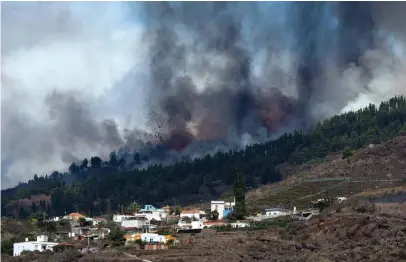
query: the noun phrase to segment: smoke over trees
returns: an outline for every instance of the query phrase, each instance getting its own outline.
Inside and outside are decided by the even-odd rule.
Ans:
[[[320,120],[345,110],[355,109],[405,92],[405,30],[403,14],[406,9],[403,3],[189,3],[154,2],[150,3],[7,3],[2,6],[2,181],[8,186],[37,173],[67,167],[73,162],[96,155],[107,160],[111,151],[122,148],[115,160],[128,163],[134,161],[142,165],[146,157],[155,162],[170,162],[182,156],[194,157],[220,149],[239,148],[254,142],[260,142],[294,129],[307,130]]]

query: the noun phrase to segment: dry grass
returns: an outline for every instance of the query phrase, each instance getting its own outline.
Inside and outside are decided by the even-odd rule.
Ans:
[[[385,216],[390,217],[390,216],[395,217],[406,219],[406,203],[378,203],[374,205],[376,205],[378,214],[381,215]],[[406,226],[406,222],[405,220],[405,224]]]
[[[247,193],[247,203],[251,206],[255,206],[259,210],[267,206],[281,205],[290,206],[294,205],[300,208],[304,208],[308,206],[309,200],[314,200],[326,195],[333,197],[344,196],[348,197],[360,194],[367,196],[369,194],[376,194],[376,192],[401,191],[406,189],[406,153],[404,149],[406,146],[406,137],[398,137],[390,141],[370,148],[361,149],[355,152],[349,163],[336,155],[330,157],[327,162],[311,164],[306,164],[294,167],[290,167],[282,166],[285,180],[275,184],[267,185]],[[323,190],[327,191],[322,194]]]
[[[387,195],[391,195],[398,194],[404,192],[406,192],[406,186],[397,186],[399,187],[394,187],[375,189],[359,193],[355,196],[366,197],[378,196]]]
[[[216,233],[209,238],[205,238],[196,236],[193,244],[170,250],[146,252],[134,251],[134,253],[139,252],[139,257],[153,261],[200,261],[204,262],[237,261],[403,261],[405,254],[402,250],[406,249],[406,229],[405,220],[391,216],[405,206],[385,205],[376,204],[377,211],[370,213],[362,213],[351,211],[351,207],[344,213],[336,214],[332,213],[320,218],[311,220],[307,223],[297,222],[291,224],[286,228],[272,228],[255,231]],[[357,202],[354,198],[354,203],[372,205],[364,199]],[[381,210],[389,213],[385,218],[380,215]]]

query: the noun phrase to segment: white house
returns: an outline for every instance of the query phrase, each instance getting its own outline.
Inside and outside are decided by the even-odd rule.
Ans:
[[[166,241],[165,237],[163,235],[159,235],[154,233],[144,233],[142,234],[141,235],[141,240],[147,242],[152,242],[165,243]]]
[[[106,225],[107,223],[107,219],[100,217],[96,217],[94,218],[93,219],[92,224],[93,226],[97,226],[98,224],[102,223]]]
[[[37,241],[28,241],[27,237],[25,242],[14,243],[13,246],[13,256],[18,256],[24,251],[36,251],[43,252],[48,250],[49,251],[53,251],[53,247],[59,243],[55,242],[48,242],[48,237],[45,235],[39,235],[41,236],[37,236]]]
[[[57,221],[61,220],[61,218],[57,216],[56,217],[52,217],[47,220],[49,222],[59,222]]]
[[[203,221],[191,221],[190,223],[182,220],[181,218],[178,223],[179,228],[184,229],[203,229]]]
[[[195,218],[193,219],[198,219],[198,220],[200,219],[200,215],[204,213],[203,212],[197,209],[191,209],[187,210],[183,210],[180,214],[180,216],[181,218],[188,217],[192,219]]]
[[[127,215],[115,214],[113,217],[113,221],[117,223],[121,223],[124,220],[126,220],[130,218],[135,218],[135,216]]]
[[[270,209],[265,209],[265,214],[267,217],[271,217],[271,218],[275,217],[286,216],[291,214],[293,213],[289,210],[280,208],[268,208]]]
[[[211,211],[213,211],[217,210],[217,211],[219,215],[218,219],[222,219],[224,218],[234,210],[235,204],[235,198],[233,202],[217,201],[211,201]]]
[[[137,215],[140,214],[145,214],[145,217],[150,221],[153,219],[157,221],[162,221],[162,219],[165,219],[167,215],[166,211],[163,209],[153,207],[155,206],[149,205],[145,205],[143,209],[141,209]]]
[[[123,220],[121,222],[121,227],[128,229],[131,228],[135,228],[139,229],[143,228],[148,225],[149,225],[147,218],[144,216],[137,216],[134,218]]]

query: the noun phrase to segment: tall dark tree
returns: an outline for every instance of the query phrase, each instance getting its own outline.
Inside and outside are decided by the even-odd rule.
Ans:
[[[125,166],[126,161],[125,160],[123,157],[121,157],[117,164],[119,166]]]
[[[80,167],[77,166],[76,163],[73,162],[69,167],[69,169],[68,169],[71,174],[78,174],[80,171]]]
[[[102,161],[100,157],[96,156],[94,157],[92,157],[90,161],[92,169],[93,168],[100,168],[101,166]]]
[[[139,153],[135,153],[134,156],[134,162],[136,165],[140,165],[141,163],[141,158]]]
[[[25,210],[25,208],[21,207],[20,207],[18,215],[19,220],[20,219],[25,219],[29,217],[30,213]]]
[[[38,209],[36,204],[33,200],[31,207],[32,212],[35,213],[36,213]]]
[[[109,162],[111,166],[116,167],[118,166],[118,161],[116,152],[115,151],[110,153],[110,157]]]
[[[85,158],[82,163],[80,167],[81,170],[86,170],[88,166],[89,162],[87,158]]]
[[[244,180],[242,172],[243,171],[237,170],[234,186],[235,206],[235,215],[237,219],[243,219],[246,215],[247,214],[245,200],[245,191]]]

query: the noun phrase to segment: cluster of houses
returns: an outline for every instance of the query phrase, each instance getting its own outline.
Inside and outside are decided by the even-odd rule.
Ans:
[[[307,220],[319,213],[319,209],[315,208],[299,211],[295,207],[291,210],[280,208],[267,208],[263,214],[259,214],[255,216],[247,217],[247,222],[238,221],[233,223],[229,223],[224,219],[235,210],[235,200],[231,202],[221,201],[211,201],[210,213],[216,212],[217,215],[216,219],[209,219],[209,214],[202,210],[195,208],[186,209],[182,210],[178,216],[171,214],[171,209],[168,205],[162,208],[157,208],[151,205],[146,205],[138,211],[131,214],[114,214],[113,221],[121,227],[126,233],[126,243],[141,241],[145,245],[145,249],[166,249],[170,241],[177,243],[177,239],[169,235],[161,235],[157,234],[159,228],[163,225],[168,225],[171,219],[175,222],[174,227],[178,233],[199,232],[205,228],[228,225],[241,228],[250,226],[249,221],[260,221],[264,219],[274,218],[284,216],[291,216],[300,220]],[[69,221],[71,230],[68,232],[59,232],[57,236],[60,237],[63,233],[67,237],[73,240],[87,240],[89,246],[90,241],[103,239],[110,233],[110,229],[102,227],[108,222],[105,218],[99,217],[90,218],[78,213],[72,213],[60,218],[52,218],[51,221],[57,221],[64,219]],[[24,251],[53,251],[54,247],[62,244],[57,242],[49,242],[47,236],[43,235],[37,237],[37,241],[27,241],[18,243],[14,243],[14,256],[18,256]],[[346,197],[338,197],[338,202],[346,201]],[[315,202],[320,203],[325,199],[319,199]],[[85,221],[87,226],[81,224]]]
[[[100,227],[100,225],[107,225],[107,219],[99,217],[90,218],[78,213],[71,213],[62,217],[54,217],[46,220],[56,222],[63,220],[68,221],[69,223],[70,230],[62,231],[57,231],[54,241],[49,241],[49,237],[46,235],[38,235],[36,241],[30,241],[27,237],[24,242],[14,243],[13,246],[13,256],[19,256],[24,251],[37,251],[41,252],[48,251],[54,251],[56,246],[63,247],[73,247],[73,245],[69,243],[60,241],[63,239],[69,239],[73,241],[87,241],[87,243],[103,239],[110,233],[110,229],[104,227]],[[81,221],[85,221],[86,225],[81,225]]]

